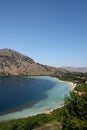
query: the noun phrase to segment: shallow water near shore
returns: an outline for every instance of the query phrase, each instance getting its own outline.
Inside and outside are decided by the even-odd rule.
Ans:
[[[21,77],[23,78],[17,77],[12,77],[5,79],[7,78],[1,79],[0,77],[0,89],[4,86],[0,94],[1,96],[5,98],[3,103],[3,100],[0,100],[1,103],[2,101],[2,105],[0,107],[0,113],[3,115],[0,115],[0,121],[5,120],[17,119],[18,118],[26,117],[42,113],[55,109],[63,105],[64,101],[64,97],[65,95],[69,95],[69,92],[71,88],[71,86],[65,82],[60,82],[62,81],[55,79],[57,78],[53,78],[45,76],[36,76],[32,77]],[[8,84],[8,83],[12,83],[11,84],[9,87]],[[11,96],[13,97],[15,98],[11,99]],[[4,93],[4,90],[7,91]],[[7,96],[8,98],[5,97]],[[16,88],[15,86],[16,84]],[[8,81],[9,79],[9,82]],[[2,84],[3,82],[3,85]],[[3,104],[4,103],[6,104]],[[9,104],[11,105],[8,105]],[[8,106],[5,106],[6,105]]]

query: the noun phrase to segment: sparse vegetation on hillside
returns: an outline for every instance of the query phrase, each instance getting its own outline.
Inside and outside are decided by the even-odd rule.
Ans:
[[[51,75],[55,73],[57,70],[57,73],[60,73],[65,71],[64,69],[52,67],[45,65],[40,64],[35,62],[34,60],[29,57],[22,54],[20,54],[20,53],[10,49],[0,49],[0,74],[1,76],[6,75],[16,75],[16,76],[20,75],[24,76],[22,75]]]

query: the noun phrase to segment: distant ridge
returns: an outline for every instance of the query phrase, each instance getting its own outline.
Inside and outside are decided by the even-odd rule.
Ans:
[[[78,72],[87,73],[87,67],[61,67],[68,71],[73,72]]]
[[[45,65],[40,64],[35,62],[33,59],[18,52],[14,50],[10,49],[0,49],[0,75],[49,75],[57,73],[58,74],[66,72],[66,70],[61,68],[57,68]]]

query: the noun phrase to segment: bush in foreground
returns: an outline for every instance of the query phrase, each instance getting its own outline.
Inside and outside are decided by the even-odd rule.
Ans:
[[[65,105],[63,113],[63,117],[62,128],[64,130],[87,130],[87,93],[84,94],[80,96],[76,93],[74,92],[73,91],[70,95],[70,97],[66,97],[65,100]]]

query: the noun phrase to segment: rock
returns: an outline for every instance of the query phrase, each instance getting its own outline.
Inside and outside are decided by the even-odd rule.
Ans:
[[[58,72],[59,73],[63,71],[64,69],[57,68],[48,66],[46,65],[42,65],[38,63],[36,63],[33,59],[18,52],[11,49],[0,49],[0,75],[44,75],[55,74],[55,72]]]

